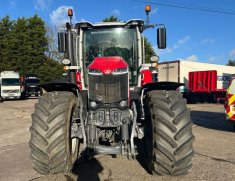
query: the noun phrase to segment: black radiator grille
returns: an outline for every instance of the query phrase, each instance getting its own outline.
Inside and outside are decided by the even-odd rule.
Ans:
[[[104,75],[106,74],[99,75],[89,74],[89,99],[92,100],[99,102],[106,103],[111,103],[118,102],[120,101],[128,98],[128,73],[124,73],[126,74],[110,75]]]
[[[35,87],[29,87],[28,90],[28,92],[37,92],[37,88]]]

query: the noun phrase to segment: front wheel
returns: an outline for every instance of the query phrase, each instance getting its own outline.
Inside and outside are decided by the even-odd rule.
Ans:
[[[75,138],[71,139],[71,129],[72,119],[76,106],[76,98],[73,93],[69,92],[51,92],[43,94],[41,97],[40,95],[38,102],[35,106],[35,111],[32,115],[32,125],[30,129],[31,133],[31,138],[29,143],[31,150],[31,156],[33,164],[34,169],[42,174],[46,174],[63,173],[70,171],[74,163],[78,157],[79,139]]]
[[[157,90],[148,92],[145,99],[146,118],[144,127],[145,133],[145,158],[146,164],[148,168],[152,174],[165,175],[182,175],[187,174],[192,165],[192,161],[193,149],[192,145],[194,138],[192,131],[192,122],[190,118],[190,113],[183,98],[181,93],[176,91],[163,91]]]

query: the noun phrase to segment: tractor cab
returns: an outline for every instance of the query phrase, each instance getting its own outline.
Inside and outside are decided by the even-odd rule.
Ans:
[[[126,23],[114,22],[92,24],[88,22],[83,22],[76,24],[76,28],[80,31],[80,41],[81,51],[79,52],[80,60],[80,64],[83,68],[82,74],[84,75],[84,84],[86,88],[87,86],[88,77],[87,76],[89,71],[88,67],[97,57],[120,57],[128,64],[129,82],[132,87],[138,84],[138,67],[140,66],[141,62],[142,55],[141,54],[142,50],[138,49],[141,47],[141,38],[140,29],[144,24],[143,20],[131,20]],[[107,60],[111,63],[114,59],[110,58]],[[99,72],[100,70],[94,70],[90,70]]]
[[[133,19],[126,22],[105,22],[93,24],[89,22],[81,22],[76,24],[74,29],[71,31],[73,44],[71,45],[68,44],[69,34],[68,30],[72,28],[67,23],[67,33],[63,32],[59,33],[59,42],[58,47],[60,52],[66,52],[70,55],[69,60],[70,60],[69,65],[77,65],[76,72],[80,73],[82,78],[80,82],[82,88],[87,90],[88,83],[88,79],[89,65],[93,62],[95,58],[100,57],[119,57],[123,59],[128,64],[129,84],[132,87],[141,87],[141,77],[140,79],[141,71],[145,64],[144,42],[144,38],[142,34],[143,31],[148,28],[153,28],[156,26],[161,26],[157,31],[158,48],[163,49],[166,47],[166,30],[163,24],[157,24],[153,25],[145,24],[144,20],[137,19]],[[149,64],[150,68],[152,66]]]

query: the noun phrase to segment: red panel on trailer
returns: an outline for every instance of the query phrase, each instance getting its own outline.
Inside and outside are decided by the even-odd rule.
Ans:
[[[213,71],[211,72],[212,74],[211,79],[212,77],[211,82],[211,89],[212,91],[216,91],[217,89],[217,71]]]
[[[189,91],[194,92],[207,92],[216,91],[217,89],[217,71],[215,70],[211,70],[207,71],[201,71],[189,72],[188,77],[188,87]]]

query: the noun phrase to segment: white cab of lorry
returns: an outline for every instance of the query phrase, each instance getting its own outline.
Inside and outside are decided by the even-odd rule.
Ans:
[[[12,71],[2,71],[4,72],[0,72],[0,95],[4,100],[11,99],[20,99],[21,95],[20,78],[20,77],[19,73]]]

